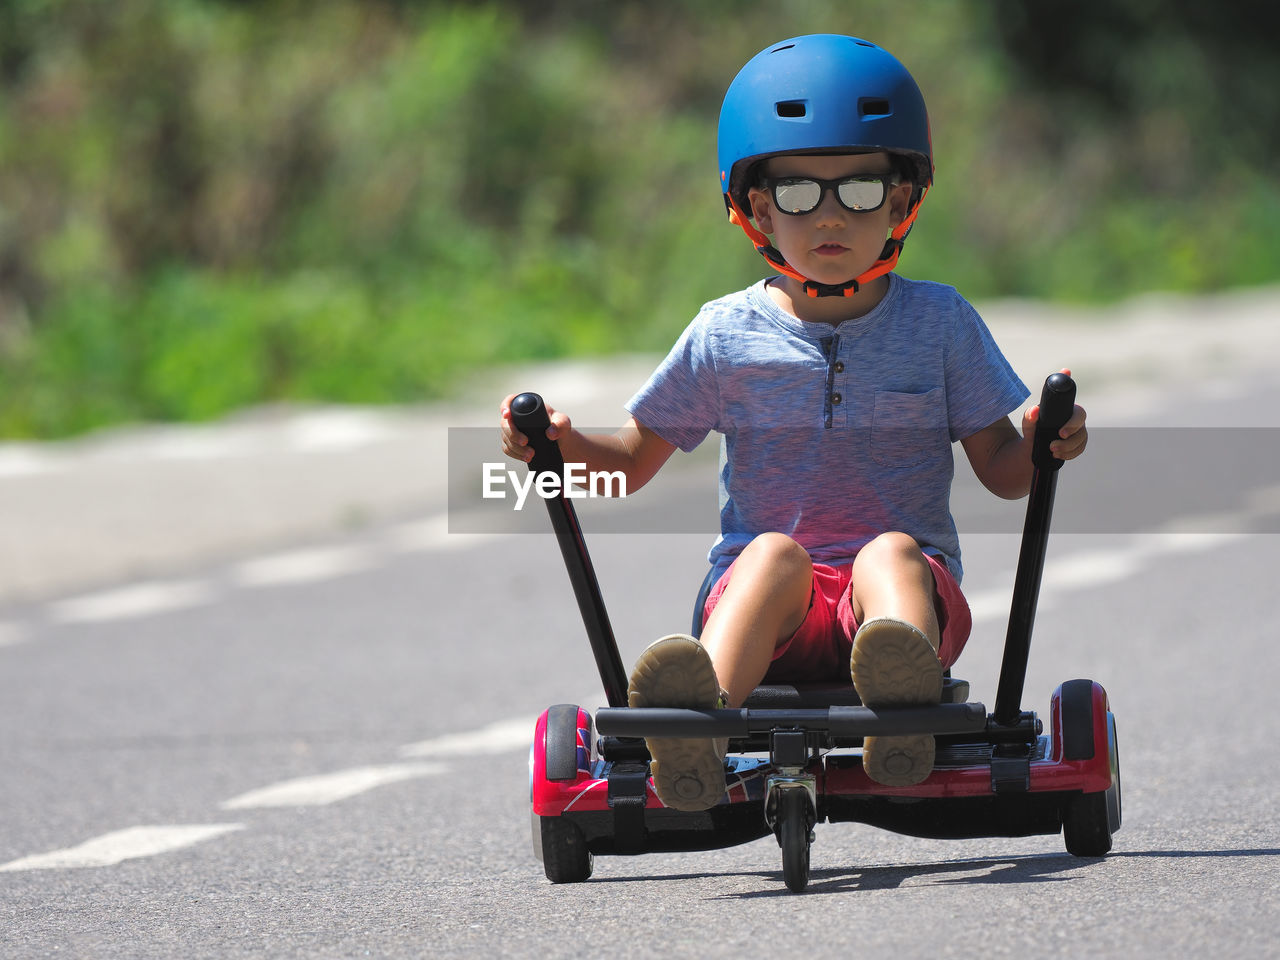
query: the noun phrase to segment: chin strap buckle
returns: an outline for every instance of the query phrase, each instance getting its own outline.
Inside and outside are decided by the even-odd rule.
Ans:
[[[859,282],[855,279],[842,284],[824,284],[810,280],[806,280],[803,285],[805,291],[808,296],[813,298],[831,296],[837,296],[850,297],[856,294],[860,288]]]

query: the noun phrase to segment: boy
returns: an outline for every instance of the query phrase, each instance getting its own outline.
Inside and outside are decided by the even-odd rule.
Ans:
[[[716,583],[706,601],[701,641],[680,635],[662,638],[643,652],[630,678],[630,706],[738,707],[759,682],[851,678],[862,702],[872,707],[937,703],[943,671],[959,657],[972,621],[961,591],[960,547],[948,506],[954,441],[960,441],[977,476],[993,493],[1012,500],[1028,493],[1036,407],[1023,413],[1021,436],[1007,415],[1029,395],[973,309],[950,287],[904,279],[891,272],[934,173],[928,122],[921,93],[905,67],[880,47],[852,37],[817,35],[786,40],[761,52],[734,78],[722,106],[719,130],[720,179],[731,221],[741,226],[778,275],[705,306],[628,406],[632,419],[613,436],[579,434],[565,414],[552,410],[548,436],[558,440],[566,461],[626,474],[628,491],[641,488],[677,449],[692,450],[712,429],[723,434],[721,534],[710,553]],[[665,805],[688,810],[707,809],[724,797],[724,742],[656,738],[648,742],[656,792]],[[863,761],[868,776],[889,786],[919,783],[933,771],[932,736],[866,738]],[[1085,412],[1078,406],[1052,449],[1063,460],[1078,456],[1086,445]],[[503,451],[527,462],[533,453],[510,422],[510,396],[502,406]]]

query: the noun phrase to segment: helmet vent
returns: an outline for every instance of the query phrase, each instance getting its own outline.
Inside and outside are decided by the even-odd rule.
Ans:
[[[888,116],[892,114],[891,104],[887,99],[879,98],[864,98],[859,101],[859,113],[864,118],[875,118]]]
[[[775,48],[770,51],[770,53],[776,53],[793,48],[796,44],[786,44]]]
[[[793,100],[791,101],[780,101],[775,104],[776,112],[778,117],[786,119],[797,119],[806,117],[808,104],[805,100]]]

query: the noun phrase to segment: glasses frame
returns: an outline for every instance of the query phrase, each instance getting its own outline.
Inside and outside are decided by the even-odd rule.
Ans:
[[[901,184],[902,178],[893,171],[884,173],[872,174],[860,174],[829,180],[808,176],[765,177],[760,180],[762,188],[767,189],[775,207],[779,212],[789,216],[807,216],[821,207],[829,191],[833,193],[841,207],[855,214],[870,213],[883,207],[888,198],[891,189]],[[813,183],[819,185],[820,193],[817,202],[807,210],[797,211],[785,209],[778,199],[777,188],[782,185],[791,185],[800,183]],[[864,183],[876,182],[881,184],[882,190],[880,202],[872,207],[852,207],[845,203],[839,192],[840,185],[853,182]]]

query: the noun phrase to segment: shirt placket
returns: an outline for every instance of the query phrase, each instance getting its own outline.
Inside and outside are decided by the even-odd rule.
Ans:
[[[845,364],[839,355],[840,337],[835,334],[823,338],[820,342],[826,361],[826,380],[824,392],[824,410],[823,417],[825,429],[843,428],[846,422],[845,409]]]

